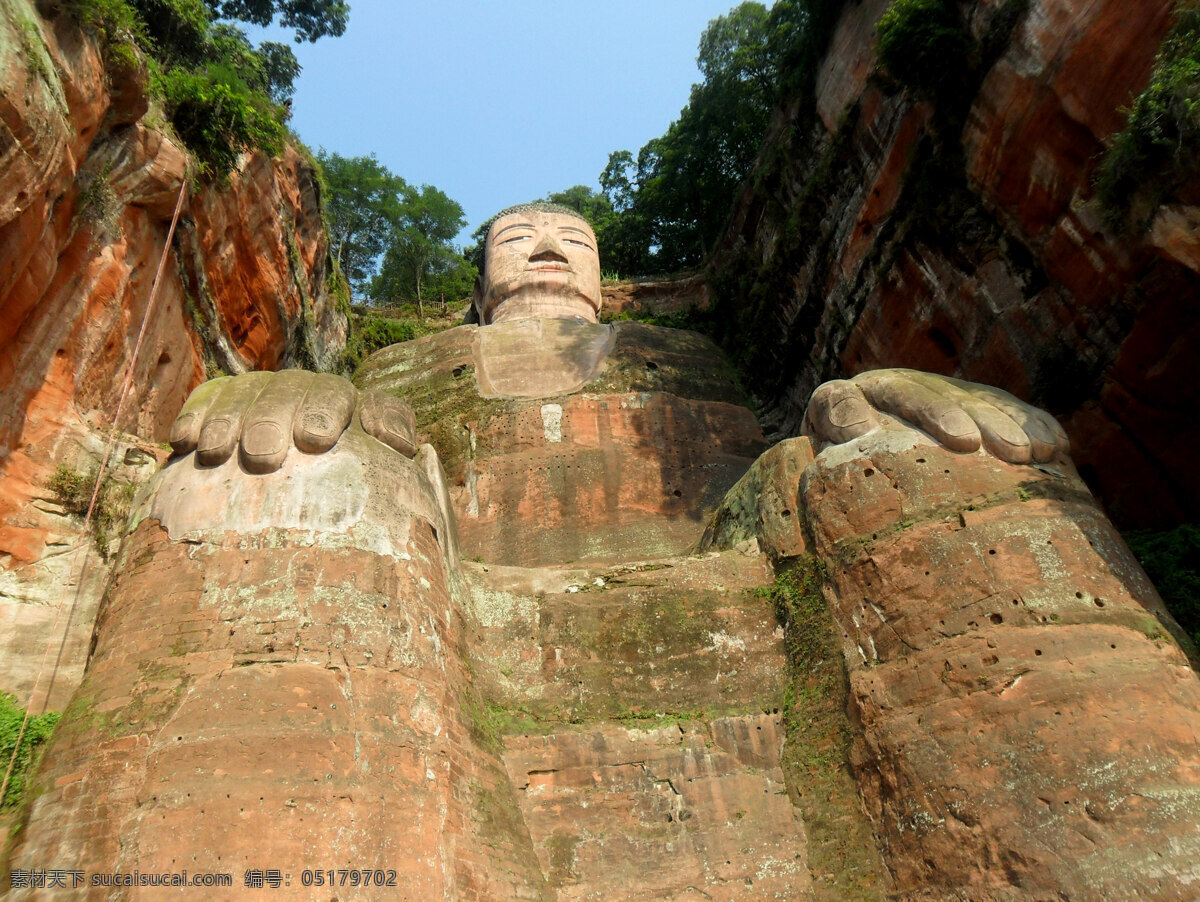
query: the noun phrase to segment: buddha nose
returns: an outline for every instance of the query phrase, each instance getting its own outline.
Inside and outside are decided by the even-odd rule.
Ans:
[[[564,250],[551,234],[546,234],[538,243],[529,256],[530,262],[553,261],[568,263]]]

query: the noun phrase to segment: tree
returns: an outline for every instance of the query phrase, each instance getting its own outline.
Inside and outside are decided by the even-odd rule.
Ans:
[[[575,185],[563,191],[550,194],[547,200],[552,203],[561,205],[580,213],[594,228],[607,216],[612,213],[612,205],[604,193],[596,193],[590,187],[582,185]]]
[[[419,314],[423,316],[425,299],[434,297],[458,299],[468,293],[477,270],[450,243],[466,223],[463,207],[434,186],[424,185],[405,190],[398,216],[388,239],[388,245],[380,273],[372,282],[371,290],[373,297],[417,301]]]
[[[663,136],[650,142],[639,155],[640,185],[637,208],[652,223],[653,265],[662,272],[700,264],[717,239],[738,189],[753,164],[777,100],[778,67],[769,39],[773,20],[763,4],[746,1],[726,15],[714,19],[701,37],[698,64],[705,80],[693,87],[688,104]]]
[[[341,36],[345,30],[349,14],[349,4],[340,0],[203,0],[215,17],[244,21],[261,26],[270,25],[278,15],[282,27],[295,29],[295,40],[298,44],[304,41],[314,42],[323,36]]]
[[[607,199],[611,208],[618,213],[624,213],[631,208],[636,198],[636,188],[635,183],[636,169],[632,153],[626,149],[610,153],[609,159],[599,178],[602,193]]]
[[[403,178],[393,174],[372,155],[363,157],[346,157],[321,150],[317,157],[322,166],[329,191],[326,200],[326,212],[335,259],[353,288],[361,294],[365,292],[375,273],[380,256],[387,250],[393,231],[400,226],[406,197],[412,191]]]
[[[759,2],[744,2],[725,15],[712,20],[701,37],[697,62],[704,80],[693,86],[689,101],[665,134],[646,143],[635,156],[627,150],[613,152],[599,178],[601,193],[613,210],[607,217],[597,216],[595,226],[607,264],[629,275],[666,272],[699,265],[712,249],[725,225],[733,200],[755,161],[771,117],[780,100],[782,85],[793,82],[787,66],[808,65],[815,59],[813,29],[825,27],[837,0],[778,0],[770,10]]]
[[[61,4],[83,27],[100,35],[106,64],[114,70],[129,68],[141,55],[154,61],[149,70],[154,93],[162,99],[165,113],[196,164],[194,172],[203,178],[220,182],[229,177],[243,152],[257,150],[277,154],[287,139],[287,102],[301,68],[290,46],[268,41],[255,48],[235,21],[266,25],[278,17],[283,26],[294,29],[297,41],[344,33],[349,7],[341,0],[66,0]]]

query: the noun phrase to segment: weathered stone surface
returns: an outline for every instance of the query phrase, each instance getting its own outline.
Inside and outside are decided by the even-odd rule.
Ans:
[[[805,855],[803,829],[785,791],[777,754],[783,738],[777,715],[759,715],[667,726],[652,730],[602,729],[509,740],[504,759],[549,886],[561,900],[606,898],[694,900],[813,899]]]
[[[1200,816],[1199,679],[1170,633],[1178,629],[1117,534],[1074,475],[1006,464],[981,454],[957,455],[935,445],[880,433],[823,452],[805,474],[803,493],[818,552],[830,563],[831,602],[844,633],[854,719],[860,726],[853,759],[859,785],[899,893],[956,894],[963,898],[1191,898],[1197,878],[1195,825]]]
[[[1180,205],[1168,205],[1160,208],[1151,229],[1150,240],[1168,256],[1195,271],[1200,272],[1200,207]]]
[[[332,265],[320,204],[319,190],[312,164],[289,145],[277,159],[254,153],[231,178],[229,188],[207,188],[194,200],[181,242],[185,258],[190,257],[188,292],[203,313],[206,333],[202,336],[224,370],[231,373],[296,366],[328,370],[345,345],[347,321],[328,289]]]
[[[707,283],[701,274],[672,279],[660,280],[639,280],[602,283],[602,317],[618,317],[623,313],[641,311],[662,314],[708,309],[711,303],[711,293]]]
[[[298,876],[302,867],[394,868],[402,890],[420,898],[539,898],[541,879],[515,809],[505,818],[506,781],[495,760],[472,743],[461,700],[469,690],[461,663],[462,616],[451,596],[445,557],[427,520],[415,519],[406,530],[408,542],[387,556],[321,532],[272,530],[251,534],[226,533],[222,542],[172,542],[155,520],[144,520],[123,551],[126,563],[107,595],[97,627],[100,638],[84,682],[64,718],[40,778],[37,800],[13,853],[11,867],[29,867],[51,860],[92,872],[202,870],[242,873],[248,868],[279,867],[292,875],[290,896],[309,897]],[[345,897],[372,899],[379,890],[358,889]]]
[[[698,546],[700,551],[729,549],[753,543],[775,561],[804,554],[806,546],[798,492],[802,473],[813,458],[812,445],[806,436],[779,442],[761,455],[737,484],[728,492],[707,526]]]
[[[651,721],[663,715],[695,716],[779,710],[785,669],[780,632],[771,603],[753,592],[773,578],[763,555],[731,552],[692,557],[667,558],[613,568],[557,571],[467,563],[466,567],[479,633],[473,643],[474,671],[489,697],[520,715],[546,723],[628,718]]]
[[[535,318],[545,320],[559,319],[595,323],[601,306],[600,263],[596,237],[588,220],[573,209],[550,203],[535,201],[506,209],[493,218],[485,237],[479,278],[475,283],[473,302],[473,321],[485,325]]]
[[[1174,3],[1157,1],[1144,4],[1133,18],[1120,2],[1081,3],[1076,0],[1043,0],[1032,4],[1013,34],[1009,44],[980,87],[963,134],[968,176],[991,208],[1004,210],[1025,241],[1038,248],[1055,232],[1070,229],[1071,207],[1089,198],[1089,162],[1104,139],[1123,127],[1128,105],[1149,79],[1156,50],[1173,19]],[[1091,230],[1070,233],[1062,250],[1067,257],[1082,258],[1091,250]],[[1106,236],[1098,236],[1105,269],[1120,269],[1122,249]],[[1066,269],[1089,265],[1080,260],[1047,260],[1047,265]],[[1084,304],[1091,300],[1087,293],[1068,285]]]
[[[716,347],[699,335],[630,323],[607,326],[559,321],[543,323],[534,335],[527,321],[485,327],[466,326],[380,351],[367,360],[355,378],[360,387],[394,393],[415,409],[419,436],[435,447],[446,469],[465,557],[505,564],[602,563],[680,553],[694,543],[705,519],[765,446],[760,433]],[[481,356],[494,350],[495,358],[481,371]],[[538,386],[550,392],[532,400],[528,396]],[[529,355],[538,358],[537,366],[523,362]],[[503,381],[515,397],[500,390]]]
[[[31,546],[32,563],[0,569],[0,686],[36,711],[63,709],[78,685],[88,656],[97,609],[112,568],[112,558],[101,555],[97,534],[101,532],[114,555],[124,533],[124,521],[83,530],[83,516],[67,511],[59,497],[43,484],[44,471],[36,467],[31,473],[15,467],[6,472],[8,484],[28,493],[31,501],[15,512],[0,530],[0,541],[11,541],[10,550]],[[150,478],[166,453],[160,448],[123,435],[115,446],[114,461],[100,497],[123,517],[136,488]],[[72,431],[57,423],[41,424],[43,431],[33,450],[49,459],[66,460],[79,475],[95,474],[105,449],[104,438],[96,431]],[[94,482],[87,481],[81,502],[88,503]]]
[[[95,431],[111,425],[186,167],[186,153],[169,138],[140,120],[146,109],[146,71],[136,66],[110,74],[94,37],[84,33],[70,13],[51,3],[49,19],[29,0],[7,0],[0,11],[0,566],[5,586],[0,608],[22,650],[51,639],[32,624],[52,623],[59,578],[65,575],[64,544],[86,543],[76,522],[61,517],[45,484],[58,465],[94,471],[104,438]],[[346,321],[327,291],[328,252],[311,165],[290,147],[276,160],[251,155],[226,189],[207,189],[189,198],[147,331],[119,428],[147,442],[161,441],[187,395],[206,376],[206,364],[237,372],[298,362],[330,364],[344,345]],[[95,558],[80,590],[77,617],[95,609],[109,566]],[[13,663],[0,690],[26,692],[34,674]],[[59,660],[66,672],[80,669],[83,659],[73,652]],[[0,639],[0,647],[25,660],[26,653]],[[75,622],[81,636],[91,631],[85,622]]]
[[[611,327],[562,319],[524,319],[495,325],[477,332],[474,345],[477,388],[481,396],[487,398],[544,398],[576,392],[599,374],[614,346],[616,331]],[[546,354],[547,347],[553,347],[556,353]]]
[[[1189,898],[1196,883],[1200,689],[1156,596],[1068,464],[1014,467],[984,455],[954,455],[919,433],[885,430],[821,453],[794,439],[767,452],[745,399],[707,339],[650,327],[512,323],[454,330],[373,356],[359,379],[411,402],[424,448],[395,453],[353,424],[336,446],[287,447],[276,471],[234,453],[203,468],[185,456],[156,477],[100,612],[91,664],[52,746],[7,864],[111,870],[229,870],[282,865],[299,897],[302,867],[391,866],[414,898],[833,898],[843,888],[915,898]],[[827,220],[781,282],[797,290],[777,320],[785,343],[801,328],[815,351],[775,412],[777,426],[802,409],[823,368],[889,362],[984,375],[1024,395],[1049,378],[1044,336],[1067,336],[1069,348],[1097,348],[1109,378],[1098,405],[1074,409],[1076,443],[1132,423],[1136,442],[1115,443],[1105,467],[1130,469],[1151,458],[1191,480],[1185,410],[1194,345],[1182,312],[1195,292],[1187,208],[1164,210],[1146,248],[1104,234],[1073,167],[1113,117],[1094,107],[1134,78],[1162,9],[1118,37],[1116,4],[1035,0],[975,103],[965,141],[981,209],[1006,226],[986,256],[899,221],[905,176],[930,127],[931,108],[872,80],[871,31],[883,2],[848,6],[834,41],[847,62],[827,59],[820,72],[818,146],[836,147],[851,174],[830,190]],[[89,41],[64,33],[46,41],[57,73],[93,67],[74,81],[31,80],[30,109],[75,117],[60,130],[69,150],[43,155],[59,187],[0,222],[12,259],[0,257],[0,362],[14,377],[0,427],[4,466],[36,495],[37,468],[62,459],[64,424],[87,438],[108,410],[182,171],[180,150],[140,124],[129,84],[106,85]],[[235,371],[325,355],[301,322],[337,323],[320,305],[326,266],[302,163],[248,159],[231,196],[211,191],[192,200],[150,355],[126,428],[157,438],[207,360]],[[826,596],[764,598],[772,563],[809,550],[825,562]],[[60,538],[50,504],[35,518],[5,522],[6,553],[34,560]],[[105,171],[120,200],[120,235],[75,221],[82,191]],[[851,732],[853,772],[895,886],[861,847],[840,855],[838,842],[870,844],[838,760]],[[1075,87],[1083,66],[1111,42],[1118,64],[1114,77]],[[13,679],[42,620],[15,618]],[[850,718],[842,717],[841,658],[803,632],[844,640]],[[11,165],[28,184],[50,185],[29,151]],[[92,633],[69,627],[68,664],[76,667]],[[786,201],[813,161],[796,158],[799,169],[773,183]],[[749,242],[767,267],[779,233],[769,229]],[[972,32],[983,33],[998,3],[969,9]],[[1003,163],[1025,144],[1035,152],[1026,172]],[[200,335],[180,328],[189,298],[200,314]],[[685,556],[707,523],[713,553]],[[5,102],[22,141],[37,132]],[[468,556],[483,560],[458,567],[455,520]],[[1030,119],[1003,98],[1030,98]]]
[[[845,4],[819,69],[816,102],[806,95],[778,114],[756,182],[739,203],[713,267],[718,307],[737,311],[727,322],[741,347],[756,346],[753,377],[769,435],[796,435],[811,392],[823,382],[881,367],[911,367],[993,384],[1053,410],[1069,431],[1079,468],[1123,526],[1169,525],[1188,519],[1200,498],[1200,477],[1179,455],[1195,441],[1196,322],[1193,300],[1200,291],[1187,197],[1148,216],[1156,225],[1146,233],[1114,234],[1104,226],[1092,192],[1096,162],[1146,80],[1176,4],[1169,0],[1140,5],[1134,18],[1124,3],[1035,0],[1027,5],[978,1],[960,8],[971,37],[985,45],[1005,36],[1005,18],[1022,8],[1009,36],[988,56],[960,136],[965,158],[952,151],[959,134],[940,136],[931,102],[875,73],[874,27],[887,2]],[[970,81],[966,71],[954,71],[946,79]]]
[[[754,590],[772,578],[768,561],[759,553],[726,552],[600,569],[531,569],[467,563],[466,568],[478,634],[469,645],[475,683],[491,703],[488,714],[548,886],[559,899],[609,898],[732,899],[803,898],[811,896],[803,828],[787,794],[779,764],[784,737],[780,713],[786,669],[781,632],[769,601]]]

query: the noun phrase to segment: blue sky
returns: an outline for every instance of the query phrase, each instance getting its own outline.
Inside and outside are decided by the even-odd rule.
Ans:
[[[349,26],[344,36],[293,46],[304,69],[297,83],[291,125],[306,143],[348,156],[375,154],[387,167],[413,184],[433,184],[463,205],[469,223],[460,240],[499,209],[581,183],[598,189],[597,179],[612,150],[637,148],[664,131],[687,101],[691,85],[701,78],[695,62],[700,35],[710,20],[731,10],[737,0],[605,0],[599,2],[524,0],[497,3],[456,1],[352,0]]]

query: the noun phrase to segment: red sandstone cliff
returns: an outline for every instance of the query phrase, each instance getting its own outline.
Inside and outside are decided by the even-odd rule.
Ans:
[[[0,688],[25,691],[32,677],[30,659],[40,657],[69,556],[61,552],[79,542],[79,521],[65,516],[45,483],[58,465],[94,472],[116,406],[189,158],[164,127],[149,125],[145,70],[107,71],[99,45],[64,11],[43,16],[31,0],[5,0],[0,5],[0,569],[0,622],[5,643]],[[240,372],[294,365],[329,367],[344,347],[346,320],[326,288],[330,261],[314,170],[302,155],[289,146],[280,157],[248,156],[226,187],[190,187],[119,428],[128,435],[119,480],[138,480],[188,393],[212,371]],[[84,608],[94,607],[102,571],[85,577]],[[76,626],[84,642],[91,618],[82,615]]]
[[[1123,126],[1124,110],[1147,83],[1158,47],[1171,22],[1174,0],[1155,0],[1132,8],[1115,0],[1043,0],[959,3],[968,33],[982,47],[999,33],[1004,42],[984,65],[965,115],[947,135],[934,105],[887,77],[875,59],[875,26],[888,0],[866,0],[845,6],[817,76],[816,97],[799,98],[776,119],[754,186],[742,196],[715,268],[718,302],[733,308],[729,344],[757,345],[750,368],[775,384],[755,388],[767,401],[766,423],[780,434],[795,434],[811,391],[824,380],[877,367],[908,366],[995,384],[1050,408],[1066,424],[1080,469],[1122,524],[1176,523],[1200,501],[1200,478],[1183,457],[1196,437],[1197,300],[1200,296],[1199,210],[1179,203],[1160,208],[1144,234],[1116,235],[1103,226],[1091,184],[1105,140]],[[946,79],[962,77],[948,64]]]

